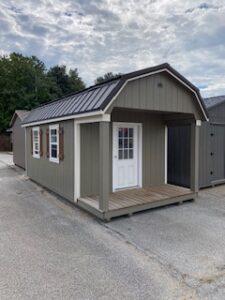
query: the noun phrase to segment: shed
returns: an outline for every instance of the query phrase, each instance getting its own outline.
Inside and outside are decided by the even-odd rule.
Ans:
[[[199,188],[207,187],[218,184],[225,183],[225,96],[218,96],[203,99],[208,112],[209,121],[203,123],[200,129],[199,173]],[[189,178],[190,170],[189,166],[190,148],[190,134],[191,130],[189,125],[182,127],[171,127],[168,129],[169,133],[168,152],[171,164],[168,165],[168,182],[181,186],[190,187],[190,182]],[[182,143],[179,143],[179,138],[182,139]]]
[[[27,139],[26,149],[27,175],[35,181],[102,219],[106,219],[147,209],[196,198],[198,189],[199,129],[201,122],[207,120],[207,115],[204,104],[198,89],[167,63],[120,76],[104,83],[98,84],[75,94],[67,96],[34,109],[24,121]],[[168,162],[167,147],[168,136],[167,128],[172,125],[180,126],[189,125],[191,129],[190,174],[190,188],[186,188],[175,185],[167,184],[167,166]]]
[[[12,120],[11,118],[10,124],[12,132],[13,155],[13,160],[14,164],[25,169],[25,129],[21,127],[22,123],[29,113],[29,111],[25,110],[16,110],[13,115]]]

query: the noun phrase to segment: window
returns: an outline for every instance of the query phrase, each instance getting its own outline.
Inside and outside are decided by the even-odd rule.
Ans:
[[[50,153],[49,158],[50,156],[50,161],[57,162],[58,164],[59,160],[59,125],[53,125],[49,127],[49,137]]]
[[[40,158],[40,132],[39,127],[34,127],[33,129],[32,127],[33,145],[33,157],[38,158]]]
[[[134,136],[134,129],[132,128],[119,128],[118,131],[118,139],[119,145],[118,154],[119,160],[126,159],[133,159],[134,151],[134,144],[133,140]]]

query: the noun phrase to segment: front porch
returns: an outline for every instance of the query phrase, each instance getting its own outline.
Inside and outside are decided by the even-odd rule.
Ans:
[[[164,185],[150,187],[146,188],[134,188],[110,193],[108,203],[108,210],[104,212],[104,211],[99,208],[99,196],[93,196],[81,198],[78,199],[77,205],[90,212],[100,218],[105,220],[109,220],[114,217],[125,215],[130,215],[136,212],[158,207],[167,205],[175,203],[181,203],[184,201],[195,199],[196,193],[187,188],[182,187],[168,184],[162,184]]]

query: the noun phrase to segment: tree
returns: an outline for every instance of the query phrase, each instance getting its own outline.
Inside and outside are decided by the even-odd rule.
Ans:
[[[105,73],[103,76],[97,77],[96,81],[95,79],[95,84],[102,83],[111,79],[118,77],[122,75],[121,73],[115,73],[115,74],[111,72],[107,72],[109,73]]]
[[[48,71],[42,61],[41,61],[35,56],[28,57],[17,53],[12,53],[8,56],[0,56],[0,134],[8,128],[10,120],[16,108],[17,109],[31,109],[41,104],[69,93],[78,91],[84,88],[85,86],[81,78],[79,77],[77,69],[70,69],[67,75],[66,71],[66,67],[55,66]]]
[[[66,67],[65,65],[59,66],[58,65],[51,68],[50,69],[47,73],[48,78],[57,84],[57,92],[58,96],[60,96],[71,93],[79,91],[85,88],[85,85],[82,79],[79,77],[77,69],[70,69],[68,73],[67,72]]]
[[[46,80],[45,67],[44,63],[39,60],[36,56],[27,57],[17,53],[13,53],[8,56],[0,57],[0,132],[4,131],[9,125],[10,119],[15,109],[31,109],[40,103],[48,101],[52,99],[52,96],[49,92],[49,87],[54,85],[52,81]]]

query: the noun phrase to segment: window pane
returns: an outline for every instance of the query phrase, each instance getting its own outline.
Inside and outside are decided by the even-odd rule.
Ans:
[[[133,139],[130,138],[129,141],[129,148],[132,149],[133,149]]]
[[[119,159],[123,159],[123,150],[119,150]]]
[[[53,144],[51,146],[51,157],[53,158],[57,158],[57,145]]]
[[[124,148],[128,148],[128,139],[126,137],[124,140]]]
[[[57,130],[55,129],[51,129],[51,135],[57,135]]]
[[[119,137],[123,137],[123,128],[119,128]]]
[[[128,137],[128,128],[124,128],[124,137]]]
[[[130,149],[129,152],[129,158],[132,159],[133,159],[133,149]]]
[[[51,154],[52,159],[53,158],[57,158],[57,150],[52,149]]]
[[[119,148],[123,148],[123,139],[120,138],[119,141]]]
[[[51,135],[51,143],[57,143],[57,136],[55,135]]]
[[[129,137],[133,137],[133,128],[129,128]]]
[[[128,150],[126,148],[124,151],[124,159],[127,159],[128,157]]]

